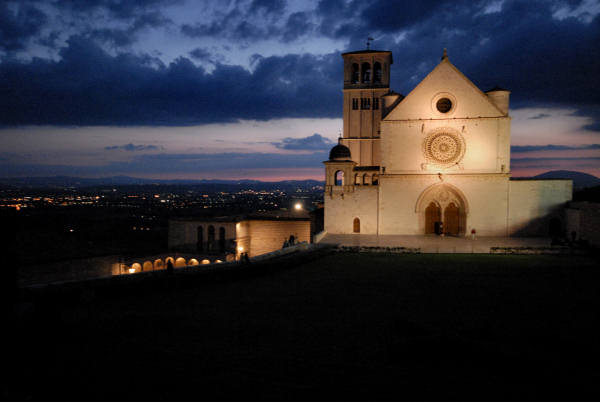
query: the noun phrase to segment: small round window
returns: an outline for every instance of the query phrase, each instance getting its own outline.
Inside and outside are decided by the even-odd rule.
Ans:
[[[437,101],[436,106],[437,110],[442,113],[447,113],[451,110],[452,106],[452,101],[448,98],[442,98]]]

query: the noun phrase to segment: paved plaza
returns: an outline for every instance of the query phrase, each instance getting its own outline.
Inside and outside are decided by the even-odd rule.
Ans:
[[[474,240],[470,238],[461,237],[430,235],[413,236],[407,235],[377,235],[355,234],[327,234],[318,242],[321,244],[335,244],[343,246],[374,247],[394,247],[417,248],[423,253],[490,253],[491,247],[549,247],[551,243],[551,239],[542,237],[536,238],[502,237],[476,237]]]

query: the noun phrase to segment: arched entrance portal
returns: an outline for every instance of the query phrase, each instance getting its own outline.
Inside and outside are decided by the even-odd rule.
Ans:
[[[425,234],[434,234],[436,227],[436,222],[441,221],[441,212],[439,206],[432,201],[425,210]]]
[[[465,196],[459,189],[452,185],[444,183],[440,183],[431,186],[424,190],[418,199],[415,207],[415,211],[418,215],[420,232],[426,234],[431,234],[436,233],[436,222],[442,222],[443,231],[445,234],[459,236],[465,234],[467,223],[467,218],[469,210],[468,203]]]

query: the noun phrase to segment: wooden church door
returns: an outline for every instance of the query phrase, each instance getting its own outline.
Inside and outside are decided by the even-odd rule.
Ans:
[[[451,202],[444,210],[444,233],[451,235],[459,235],[459,209],[455,204]]]
[[[360,233],[360,222],[359,218],[355,218],[353,222],[353,232],[356,233]]]
[[[425,211],[425,234],[435,234],[435,227],[436,227],[435,223],[441,220],[441,213],[440,209],[436,204],[432,202],[428,206]]]

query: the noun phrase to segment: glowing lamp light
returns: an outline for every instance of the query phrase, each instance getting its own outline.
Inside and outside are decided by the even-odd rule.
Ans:
[[[301,203],[297,203],[294,205],[294,209],[296,210],[300,210],[302,209],[302,205]]]
[[[128,272],[131,274],[135,273],[135,268],[130,268],[129,267]]]
[[[241,246],[239,246],[237,250],[240,252],[243,252],[244,250],[245,249]]]

